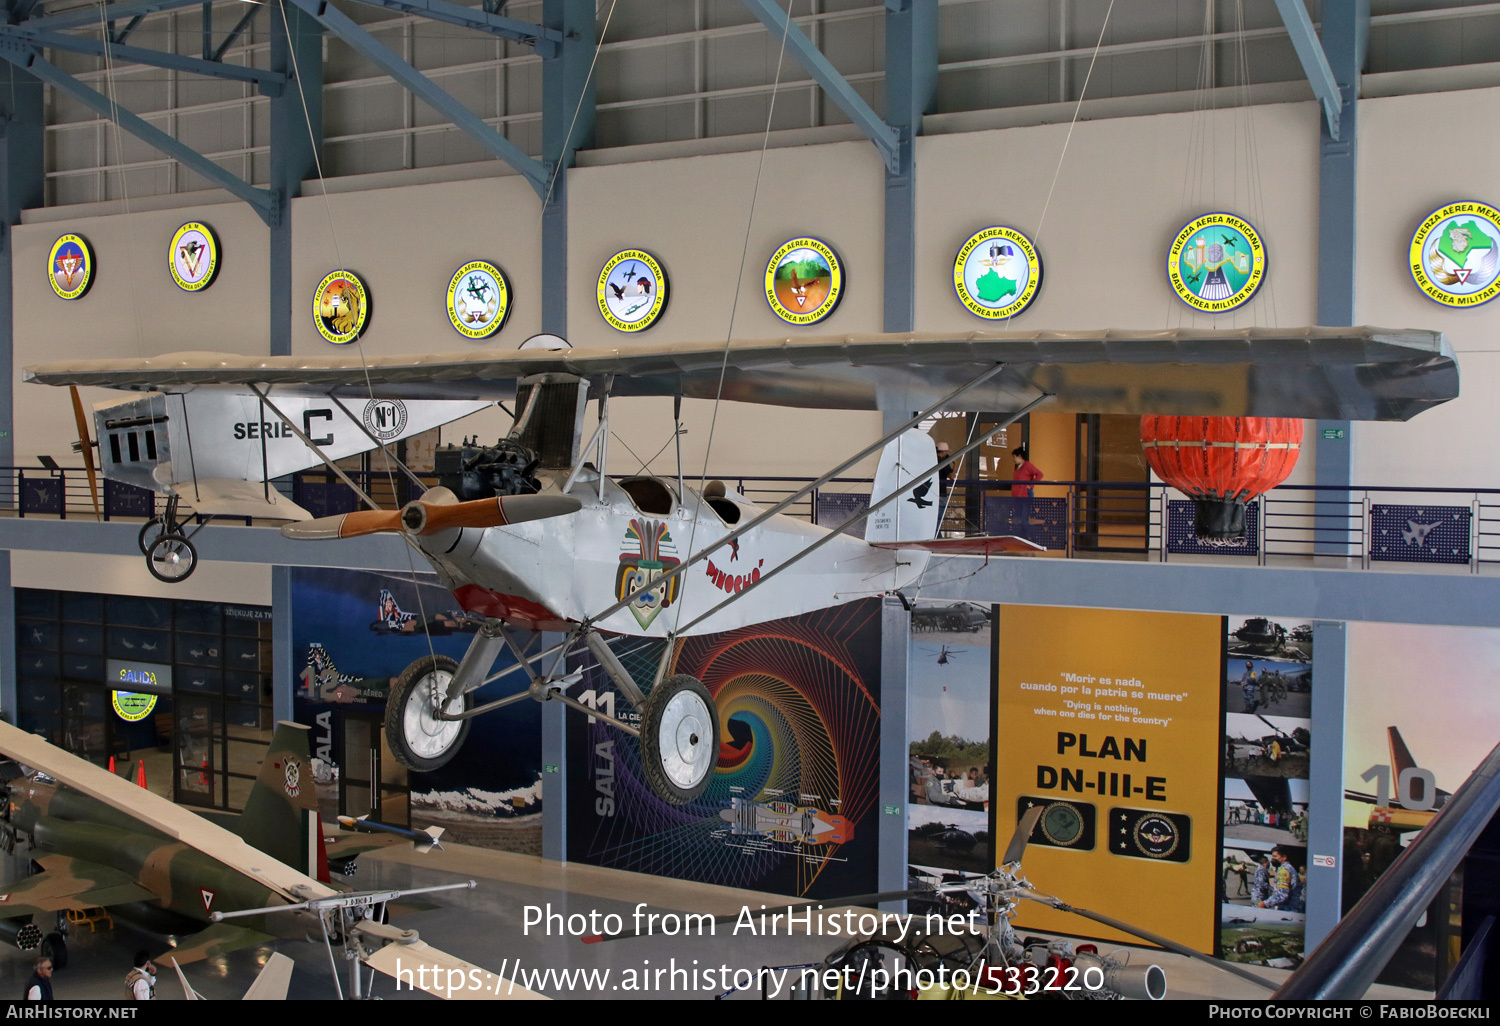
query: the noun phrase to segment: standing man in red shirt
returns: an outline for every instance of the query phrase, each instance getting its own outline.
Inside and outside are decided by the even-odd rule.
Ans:
[[[1023,537],[1028,537],[1032,514],[1034,487],[1028,483],[1043,479],[1044,475],[1042,471],[1029,461],[1029,451],[1027,445],[1023,443],[1012,450],[1015,467],[1011,492],[1013,503],[1015,524],[1018,529],[1016,533]]]

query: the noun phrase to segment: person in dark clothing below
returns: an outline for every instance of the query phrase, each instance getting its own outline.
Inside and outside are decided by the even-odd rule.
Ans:
[[[53,973],[53,964],[51,959],[46,957],[40,957],[35,960],[33,971],[27,981],[24,996],[25,1000],[41,1000],[48,1001],[53,1000],[52,986],[50,981]]]
[[[1019,536],[1029,538],[1029,529],[1032,517],[1034,487],[1028,483],[1044,478],[1044,473],[1029,461],[1029,448],[1024,442],[1011,451],[1014,460],[1013,483],[1011,491],[1012,503],[1013,532]]]
[[[155,996],[156,968],[150,960],[149,952],[145,950],[137,950],[133,960],[133,967],[125,978],[125,985],[133,1000],[152,1000]]]

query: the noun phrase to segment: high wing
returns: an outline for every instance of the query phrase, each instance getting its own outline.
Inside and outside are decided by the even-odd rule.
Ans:
[[[161,797],[12,725],[0,721],[0,753],[95,798],[116,809],[254,879],[290,902],[335,895],[337,891],[254,848],[239,836]]]
[[[368,398],[507,399],[515,394],[518,379],[546,373],[579,376],[617,396],[681,396],[810,408],[867,410],[924,408],[999,363],[1007,369],[954,401],[952,409],[1016,410],[1042,392],[1055,396],[1051,409],[1067,412],[1296,417],[1401,421],[1458,395],[1458,364],[1440,331],[1313,327],[1289,329],[935,333],[820,336],[590,349],[493,351],[381,356],[350,355],[263,357],[191,352],[141,359],[60,362],[26,368],[23,379],[45,384],[105,386],[140,391],[182,391],[193,386],[264,384],[280,395],[333,395]]]

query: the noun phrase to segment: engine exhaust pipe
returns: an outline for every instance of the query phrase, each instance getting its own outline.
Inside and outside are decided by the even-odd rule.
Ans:
[[[1157,965],[1134,966],[1124,965],[1112,959],[1089,953],[1079,953],[1074,957],[1073,965],[1079,972],[1079,982],[1087,981],[1090,975],[1088,970],[1097,969],[1102,973],[1104,990],[1111,990],[1128,999],[1161,1001],[1166,996],[1166,979],[1164,971]]]

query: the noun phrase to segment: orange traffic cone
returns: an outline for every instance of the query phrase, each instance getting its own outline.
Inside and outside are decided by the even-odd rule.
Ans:
[[[136,783],[143,788],[147,788],[146,772],[144,766],[144,760],[140,760],[138,766],[138,770]]]
[[[115,756],[111,755],[109,759],[108,770],[113,775],[117,775]]]

